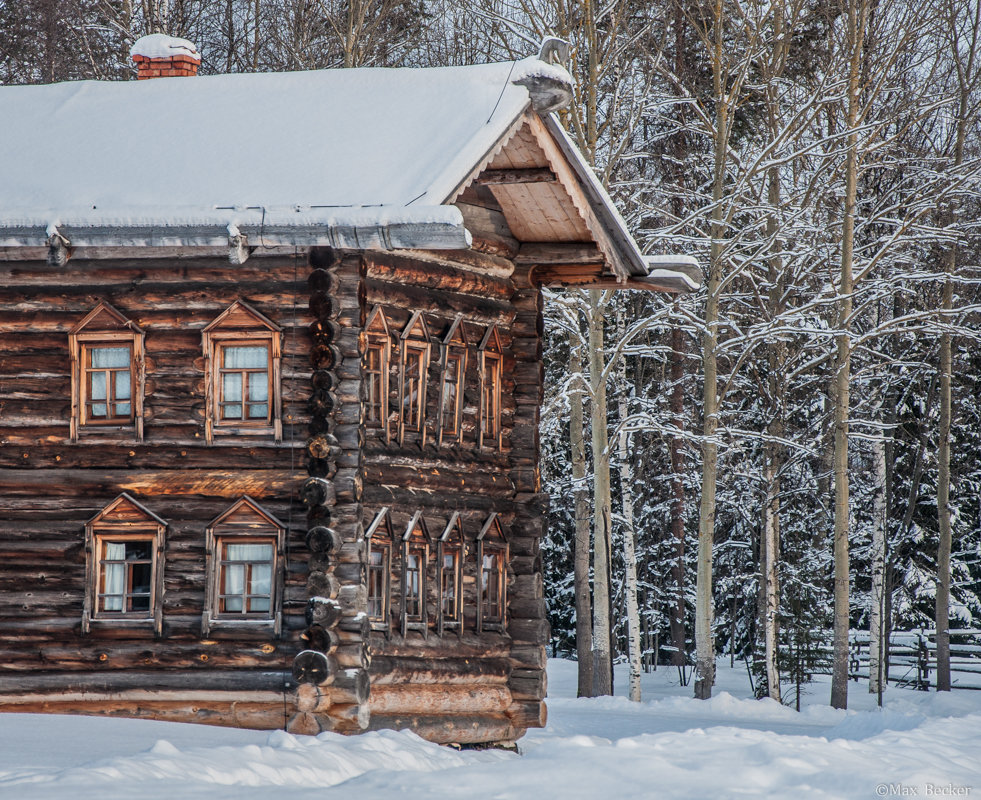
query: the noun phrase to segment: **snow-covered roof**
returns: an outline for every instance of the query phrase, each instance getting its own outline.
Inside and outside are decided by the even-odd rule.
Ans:
[[[465,249],[471,242],[458,209],[450,205],[465,184],[515,130],[530,106],[538,112],[570,165],[610,241],[623,275],[646,276],[649,268],[607,193],[549,110],[564,104],[571,95],[572,80],[564,69],[530,57],[516,62],[429,69],[360,69],[225,75],[123,82],[84,81],[40,86],[0,86],[0,246],[38,246],[58,240],[75,247],[121,244],[155,246],[218,246],[242,234],[252,243],[363,248]],[[154,34],[137,42],[132,53],[150,57],[188,52],[192,43]]]
[[[0,226],[44,223],[62,226],[83,218],[88,226],[117,224],[124,216],[155,220],[159,224],[232,209],[260,209],[280,217],[297,208],[316,214],[378,209],[405,219],[430,219],[472,168],[491,149],[530,104],[529,90],[514,82],[541,74],[570,81],[564,70],[532,59],[517,62],[437,69],[363,69],[228,75],[132,82],[76,82],[39,86],[0,86],[0,119],[4,120],[0,158]]]

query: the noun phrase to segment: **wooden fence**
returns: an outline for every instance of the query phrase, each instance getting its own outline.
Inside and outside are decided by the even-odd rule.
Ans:
[[[889,643],[888,682],[895,685],[927,690],[936,688],[936,631],[932,629],[919,629],[906,632],[892,632]],[[951,683],[953,689],[981,690],[981,629],[950,629]],[[850,639],[849,675],[854,680],[867,680],[869,676],[869,633],[864,631],[851,631]]]

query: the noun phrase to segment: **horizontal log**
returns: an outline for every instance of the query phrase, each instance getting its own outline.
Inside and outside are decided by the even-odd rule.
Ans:
[[[289,495],[303,477],[302,473],[285,470],[257,469],[231,473],[226,470],[181,470],[133,472],[126,470],[94,469],[38,470],[21,469],[0,471],[0,497],[44,495],[50,497],[90,496],[94,494],[108,495],[110,499],[123,491],[138,496],[181,495],[197,495],[234,498],[247,494],[256,499]]]
[[[530,728],[541,728],[547,725],[547,708],[545,703],[539,700],[524,700],[513,702],[506,711],[516,729],[523,731]]]
[[[512,702],[511,693],[506,685],[481,685],[477,684],[444,686],[404,684],[393,686],[372,685],[370,701],[371,715],[414,714],[430,714],[449,713],[466,715],[476,713],[492,713],[507,712]]]
[[[545,669],[547,664],[547,651],[544,645],[514,644],[511,649],[511,663],[513,667],[529,669]]]
[[[519,669],[514,669],[511,674],[508,685],[514,698],[518,700],[540,700],[545,697],[547,688],[547,676],[545,670]]]
[[[339,733],[357,734],[365,730],[370,726],[370,708],[368,703],[362,704],[336,704],[332,706],[327,717],[322,723],[325,730],[332,730]]]
[[[239,693],[260,692],[278,693],[280,702],[289,675],[285,671],[211,670],[194,671],[140,670],[132,668],[94,672],[38,672],[10,674],[0,671],[0,694],[18,694],[29,693],[55,696],[59,694],[120,694],[132,690],[219,692]]]
[[[347,669],[340,671],[336,674],[330,687],[331,701],[333,705],[356,704],[363,704],[368,701],[371,688],[368,672],[363,669]]]
[[[557,181],[556,174],[549,168],[520,168],[498,169],[486,169],[475,179],[475,183],[486,186],[537,183],[553,183]]]
[[[326,713],[332,704],[330,691],[329,687],[322,687],[307,683],[297,686],[295,697],[295,703],[298,711],[302,713]]]
[[[512,665],[509,659],[500,657],[480,658],[453,658],[448,649],[443,651],[443,657],[396,657],[377,654],[373,656],[370,670],[373,686],[398,686],[404,683],[439,686],[466,685],[505,685],[510,675]]]
[[[523,644],[546,645],[551,639],[551,629],[549,623],[546,619],[510,619],[508,623],[508,631],[514,640]]]
[[[500,743],[513,742],[516,737],[516,731],[508,714],[496,714],[486,713],[465,715],[430,715],[372,714],[369,723],[369,730],[392,729],[400,730],[407,729],[430,741],[443,744],[451,744]]]
[[[152,699],[156,693],[137,692],[132,697],[125,695],[93,696],[87,695],[83,698],[68,697],[62,700],[41,697],[0,695],[0,703],[6,710],[24,713],[49,713],[149,719],[261,730],[280,730],[286,722],[282,694],[268,697],[257,696],[246,702],[242,699],[211,699],[206,695],[177,695],[174,701]],[[159,693],[166,699],[167,693]]]

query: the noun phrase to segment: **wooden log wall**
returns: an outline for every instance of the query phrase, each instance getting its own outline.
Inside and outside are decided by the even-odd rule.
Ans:
[[[549,635],[542,590],[540,546],[545,506],[538,471],[538,422],[542,391],[540,291],[527,283],[527,268],[515,276],[513,259],[518,244],[509,237],[501,214],[475,195],[463,209],[475,238],[474,249],[465,253],[417,254],[365,253],[363,315],[380,304],[395,336],[405,327],[414,311],[423,310],[433,343],[427,398],[425,443],[408,436],[400,446],[395,436],[387,444],[379,428],[365,430],[364,469],[364,517],[367,524],[382,506],[390,507],[395,536],[400,536],[414,513],[420,510],[435,541],[455,511],[461,511],[468,548],[464,562],[462,631],[448,630],[440,637],[435,622],[439,606],[434,543],[427,580],[428,630],[400,632],[401,571],[398,557],[393,559],[390,633],[371,632],[371,728],[408,727],[433,741],[462,743],[511,741],[545,722],[545,648]],[[512,555],[507,574],[509,608],[506,632],[476,632],[478,577],[474,540],[489,512],[498,512]],[[462,314],[470,349],[465,383],[462,434],[458,441],[439,444],[440,343],[457,315]],[[477,446],[480,393],[477,345],[491,324],[497,324],[503,349],[502,448]],[[398,409],[398,357],[392,356],[390,409]]]
[[[267,728],[284,725],[284,696],[291,694],[290,662],[299,648],[307,602],[304,511],[295,494],[302,483],[311,381],[311,315],[307,309],[306,256],[259,256],[237,267],[218,257],[130,259],[119,253],[113,259],[71,259],[63,268],[39,261],[0,261],[0,565],[0,709],[122,714]],[[282,327],[283,438],[224,436],[207,446],[204,434],[204,371],[201,330],[236,300],[244,301]],[[167,522],[163,560],[163,630],[159,639],[148,624],[95,624],[87,635],[81,632],[86,563],[84,524],[123,491]],[[283,627],[278,638],[270,624],[216,625],[205,639],[200,633],[205,587],[205,527],[245,493],[286,525]],[[145,331],[146,375],[144,441],[136,441],[131,431],[83,432],[77,443],[68,437],[71,397],[68,331],[101,301],[106,301]],[[211,677],[217,674],[226,695],[215,694]]]

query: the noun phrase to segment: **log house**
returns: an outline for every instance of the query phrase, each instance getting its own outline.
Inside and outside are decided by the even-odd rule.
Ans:
[[[542,286],[609,287],[685,293],[698,287],[698,268],[685,257],[647,259],[553,113],[572,98],[565,70],[540,60],[436,70],[358,70],[194,77],[200,58],[188,42],[153,35],[135,44],[133,54],[146,81],[0,87],[9,152],[0,164],[0,710],[118,715],[310,733],[408,727],[438,743],[510,742],[545,721],[547,623],[539,546],[547,501],[540,484],[538,422],[542,391]],[[395,124],[379,126],[379,106]]]

